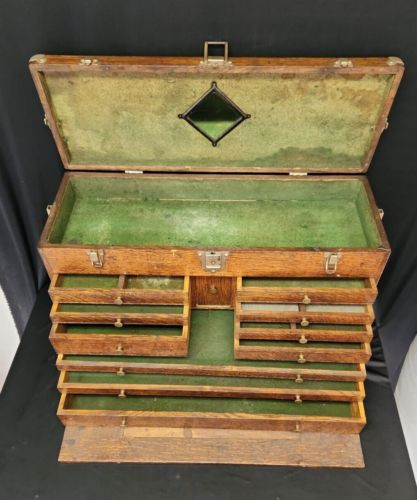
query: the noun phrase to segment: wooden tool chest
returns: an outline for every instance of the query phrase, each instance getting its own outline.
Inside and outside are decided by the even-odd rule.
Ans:
[[[397,57],[339,59],[229,58],[226,42],[205,43],[204,58],[34,55],[29,65],[46,117],[66,170],[38,246],[51,280],[51,341],[58,354],[60,402],[57,415],[67,427],[60,456],[61,461],[207,462],[359,467],[364,464],[358,435],[365,424],[364,399],[365,362],[369,359],[377,284],[390,252],[378,209],[365,176],[403,73],[403,62]],[[224,48],[222,56],[211,56],[212,44]]]

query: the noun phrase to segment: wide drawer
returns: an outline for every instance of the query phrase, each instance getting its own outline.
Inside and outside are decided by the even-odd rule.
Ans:
[[[69,303],[103,303],[120,305],[125,304],[150,304],[154,303],[165,304],[182,304],[188,300],[189,288],[189,277],[153,276],[86,274],[82,275],[76,274],[59,274],[53,276],[49,289],[50,296],[54,302]]]
[[[364,399],[364,394],[363,382],[323,381],[315,381],[283,379],[275,379],[244,377],[233,377],[189,375],[151,374],[130,374],[122,372],[112,373],[78,371],[65,371],[61,372],[58,384],[58,390],[70,393],[95,394],[114,394],[119,397],[142,396],[169,396],[202,397],[249,398],[279,399],[292,400],[299,404],[307,400],[344,401],[360,401]]]
[[[309,362],[303,365],[293,361],[263,361],[241,360],[234,359],[233,354],[230,358],[215,362],[211,361],[206,364],[202,364],[203,359],[197,359],[193,354],[193,345],[191,341],[188,355],[186,359],[130,356],[106,356],[59,354],[57,360],[57,369],[69,371],[81,371],[109,373],[118,375],[142,373],[154,374],[212,376],[229,377],[243,377],[281,379],[286,379],[302,383],[307,380],[364,381],[366,376],[365,364],[329,363]]]
[[[54,323],[49,338],[56,351],[60,353],[71,354],[92,354],[158,356],[186,356],[188,351],[189,329],[188,320],[182,325],[131,325],[121,328],[105,325],[73,324]]]
[[[354,279],[324,278],[254,278],[245,277],[237,279],[237,300],[241,302],[250,302],[255,301],[311,304],[338,304],[371,304],[375,301],[377,294],[377,288],[374,279],[360,278]]]
[[[187,323],[189,314],[189,305],[162,305],[158,304],[146,305],[126,305],[90,304],[63,304],[58,302],[53,304],[50,315],[53,322],[65,323],[112,324],[116,327],[122,329],[124,325],[134,324],[157,325],[182,325]]]
[[[288,322],[307,326],[311,323],[360,324],[372,323],[374,316],[372,305],[349,305],[337,304],[313,305],[278,303],[246,302],[236,302],[236,315],[238,320],[248,322]]]
[[[65,425],[87,425],[170,427],[247,429],[258,429],[300,431],[320,431],[350,433],[359,433],[366,422],[364,410],[362,402],[307,401],[300,404],[290,401],[259,399],[210,398],[178,397],[164,397],[132,396],[121,398],[115,395],[89,395],[76,393],[68,394],[65,390],[62,394],[57,414]]]

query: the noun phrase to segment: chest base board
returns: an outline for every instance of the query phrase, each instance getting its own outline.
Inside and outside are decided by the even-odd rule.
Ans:
[[[65,430],[59,457],[59,462],[72,463],[103,462],[132,463],[179,463],[265,465],[277,466],[364,468],[364,460],[359,435],[355,434],[317,433],[274,431],[256,431],[213,429],[126,427],[106,427],[74,426],[68,425]]]

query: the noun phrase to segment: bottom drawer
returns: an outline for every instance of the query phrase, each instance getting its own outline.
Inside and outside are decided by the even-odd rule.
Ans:
[[[255,399],[168,397],[133,396],[122,398],[112,395],[101,395],[69,394],[63,391],[58,410],[58,416],[65,425],[88,425],[171,427],[284,430],[293,431],[317,431],[351,433],[359,433],[366,422],[363,404],[359,402],[315,402],[309,401],[299,404],[290,401]]]

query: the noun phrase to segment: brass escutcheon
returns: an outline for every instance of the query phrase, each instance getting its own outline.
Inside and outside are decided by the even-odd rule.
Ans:
[[[218,292],[218,288],[216,286],[212,285],[210,285],[209,288],[209,293],[213,295],[217,294]]]

